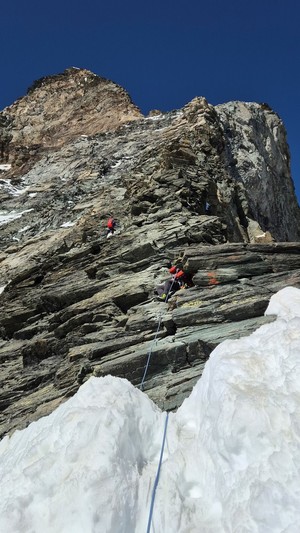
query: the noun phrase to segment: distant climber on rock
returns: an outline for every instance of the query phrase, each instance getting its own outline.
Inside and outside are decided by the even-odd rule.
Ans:
[[[116,223],[113,217],[111,216],[110,216],[107,223],[107,238],[111,237],[114,233],[115,231]]]
[[[172,277],[162,284],[158,285],[155,290],[158,295],[160,300],[167,302],[170,297],[176,292],[181,289],[193,286],[192,280],[190,276],[184,272],[181,262],[175,265],[171,265],[173,264],[168,262],[167,267]]]
[[[205,214],[208,215],[212,215],[212,208],[210,204],[206,201],[205,204]]]

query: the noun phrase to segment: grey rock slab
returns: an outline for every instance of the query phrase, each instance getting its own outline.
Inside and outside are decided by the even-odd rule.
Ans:
[[[272,294],[286,285],[300,286],[299,245],[299,212],[289,171],[289,157],[283,126],[278,116],[265,106],[232,102],[216,108],[202,98],[196,98],[180,110],[145,119],[121,88],[86,71],[71,70],[57,77],[40,80],[25,99],[20,99],[1,115],[5,119],[0,129],[4,157],[11,166],[5,173],[5,183],[0,182],[1,210],[22,215],[1,226],[0,259],[0,306],[0,333],[1,385],[5,392],[5,432],[20,427],[46,413],[70,396],[93,374],[123,376],[139,386],[151,348],[151,358],[144,388],[163,408],[174,409],[183,401],[202,372],[203,366],[213,347],[225,338],[248,333],[265,321],[263,314]],[[155,287],[169,277],[165,263],[179,259],[194,277],[194,286],[178,292],[165,304],[153,299]],[[112,239],[106,239],[106,223],[110,213],[116,218],[117,230]],[[72,86],[86,77],[85,95],[74,93]],[[48,138],[39,98],[48,114],[47,129],[58,126]],[[61,107],[64,90],[68,93],[66,109]],[[24,116],[31,122],[30,130],[24,130]],[[63,118],[69,112],[68,126]]]

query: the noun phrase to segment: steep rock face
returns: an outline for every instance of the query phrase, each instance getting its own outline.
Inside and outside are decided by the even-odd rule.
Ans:
[[[294,197],[282,228],[274,202],[267,227],[259,218],[260,208],[256,191],[262,166],[274,156],[274,168],[282,168],[286,146],[272,133],[274,129],[256,125],[258,113],[261,121],[278,121],[278,116],[254,104],[235,104],[235,118],[230,117],[230,104],[214,108],[203,98],[196,98],[181,110],[142,118],[124,91],[107,80],[88,83],[84,81],[86,71],[72,71],[39,81],[29,95],[10,107],[25,106],[19,116],[14,139],[21,143],[26,115],[26,99],[30,97],[33,110],[43,93],[47,109],[47,90],[58,110],[66,102],[70,127],[67,132],[56,113],[52,118],[53,135],[50,146],[39,147],[22,166],[14,148],[0,166],[1,228],[0,257],[0,355],[3,387],[0,395],[1,435],[50,412],[91,375],[113,374],[128,378],[140,386],[150,349],[151,362],[142,387],[163,408],[174,409],[181,403],[201,374],[204,363],[212,349],[223,339],[250,333],[267,319],[263,315],[271,294],[287,285],[300,286],[299,243],[273,242],[286,239],[288,224],[291,237],[298,235],[299,208]],[[168,277],[166,262],[179,257],[193,277],[194,286],[177,294],[166,304],[156,301],[154,287]],[[238,175],[246,151],[233,136],[242,135],[244,115],[250,116],[243,142],[253,145],[251,173]],[[274,180],[274,189],[286,182],[280,193],[291,201],[292,180],[287,172]],[[117,218],[117,230],[114,238],[106,239],[105,223],[110,212]],[[74,101],[69,87],[74,75],[83,85]],[[44,136],[42,123],[37,118],[32,127],[39,142]],[[104,106],[96,113],[91,102],[96,99],[95,90]],[[268,200],[273,194],[273,180],[269,179]],[[267,138],[275,147],[266,154]],[[93,129],[89,133],[82,127],[83,121]],[[81,97],[85,101],[84,113],[80,113]],[[5,109],[1,117],[3,124],[8,116]],[[57,90],[57,83],[68,84]],[[262,206],[266,203],[261,191]],[[56,86],[54,94],[48,88]]]
[[[299,240],[299,211],[293,184],[290,178],[290,158],[284,125],[278,116],[265,104],[231,102],[216,107],[227,142],[228,167],[233,178],[244,184],[249,205],[253,217],[264,230],[269,230],[276,240]],[[293,223],[290,215],[290,209],[295,217]]]
[[[27,169],[32,165],[35,156],[52,148],[61,146],[71,140],[81,135],[91,135],[96,133],[115,130],[124,122],[141,118],[142,114],[132,102],[126,91],[116,84],[106,79],[99,77],[85,69],[69,68],[61,74],[43,78],[35,82],[28,90],[27,96],[20,99],[3,111],[0,116],[0,130],[1,162],[12,164],[12,168],[15,174],[19,174],[20,166],[23,171],[25,163]]]

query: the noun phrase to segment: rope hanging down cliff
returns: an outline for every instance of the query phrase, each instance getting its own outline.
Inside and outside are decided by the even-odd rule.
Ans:
[[[162,320],[163,316],[165,313],[160,312],[158,322],[157,328],[154,339],[153,340],[147,353],[147,359],[144,372],[141,382],[139,386],[143,392],[144,389],[144,384],[145,380],[148,370],[152,353],[152,352],[154,345],[157,341],[157,337],[160,330]],[[174,277],[171,284],[169,288],[165,299],[165,303],[167,303],[170,294],[172,290],[173,286],[175,282],[175,277]]]
[[[159,479],[162,462],[165,444],[166,438],[167,428],[169,416],[169,413],[167,413],[165,421],[163,439],[162,443],[160,456],[159,463],[155,480],[152,492],[150,509],[147,527],[147,533],[149,533],[151,525],[153,513],[155,497]]]
[[[161,447],[160,457],[156,475],[152,491],[150,508],[147,526],[147,533],[150,533],[151,524],[153,515],[154,506],[156,491],[158,485],[163,456],[166,438],[169,415],[167,412],[165,421],[163,439]],[[160,313],[156,333],[149,350],[146,364],[142,380],[140,386],[141,390],[143,390],[144,383],[148,369],[153,348],[155,342],[157,342],[157,338],[160,328],[163,316],[164,313]],[[173,285],[175,281],[175,276],[166,296],[165,302],[167,302],[170,293],[171,293]]]

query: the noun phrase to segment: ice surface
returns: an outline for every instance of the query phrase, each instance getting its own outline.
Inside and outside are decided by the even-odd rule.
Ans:
[[[170,413],[164,457],[154,507],[151,530],[156,533],[294,533],[300,532],[300,290],[288,287],[272,297],[266,314],[278,314],[277,321],[265,325],[248,337],[223,343],[215,349],[205,367],[203,375],[177,413]],[[59,533],[139,533],[146,530],[152,490],[158,464],[166,415],[151,402],[148,397],[125,380],[109,376],[102,378],[90,378],[75,395],[50,415],[2,440],[0,444],[0,531],[8,533],[28,532]]]

